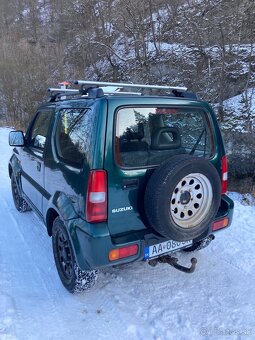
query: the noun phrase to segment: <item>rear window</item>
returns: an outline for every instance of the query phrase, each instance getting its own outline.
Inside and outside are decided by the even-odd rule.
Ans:
[[[201,109],[197,108],[149,107],[127,107],[119,109],[117,113],[116,124],[115,147],[116,161],[121,167],[132,168],[151,166],[160,164],[171,156],[181,154],[192,154],[199,157],[210,158],[213,152],[213,143],[212,132],[209,123],[209,119],[206,112]]]

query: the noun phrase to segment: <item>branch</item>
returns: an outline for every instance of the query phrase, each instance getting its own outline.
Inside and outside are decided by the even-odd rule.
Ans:
[[[119,55],[109,46],[101,42],[95,41],[91,41],[88,43],[99,45],[104,47],[108,49],[118,58],[122,61],[125,62],[127,62],[127,60],[123,58]]]

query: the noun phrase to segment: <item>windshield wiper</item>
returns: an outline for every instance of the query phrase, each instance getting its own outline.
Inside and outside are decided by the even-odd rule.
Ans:
[[[192,155],[193,155],[196,149],[202,138],[202,137],[206,130],[204,128],[197,140],[189,154]]]

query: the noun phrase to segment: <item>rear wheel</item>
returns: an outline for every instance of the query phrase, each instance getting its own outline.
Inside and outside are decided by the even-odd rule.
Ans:
[[[30,206],[28,204],[20,195],[17,182],[16,183],[16,179],[13,173],[12,172],[11,179],[11,184],[13,200],[16,208],[19,212],[26,212],[31,210]]]
[[[63,284],[68,291],[72,293],[81,292],[90,288],[95,284],[97,278],[97,274],[96,270],[88,271],[82,271],[78,266],[75,259],[71,243],[63,221],[57,216],[53,224],[52,237],[52,241],[54,257],[58,273],[61,280]]]

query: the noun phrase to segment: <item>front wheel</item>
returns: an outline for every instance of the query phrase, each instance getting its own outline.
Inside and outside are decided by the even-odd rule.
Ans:
[[[55,262],[59,276],[64,286],[69,292],[73,293],[77,292],[81,292],[90,288],[95,284],[97,277],[97,270],[87,271],[82,271],[78,266],[75,259],[71,243],[63,221],[57,216],[53,224],[52,237],[52,243]]]
[[[16,208],[19,212],[26,212],[31,210],[30,206],[28,204],[20,195],[18,187],[16,180],[16,179],[13,173],[12,172],[11,179],[11,184],[13,200]]]

